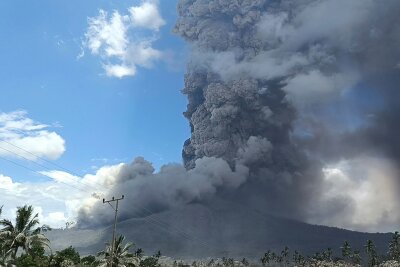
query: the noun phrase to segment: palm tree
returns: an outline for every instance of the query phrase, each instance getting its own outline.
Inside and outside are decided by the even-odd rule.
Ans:
[[[342,252],[342,256],[344,260],[348,259],[348,258],[351,254],[352,251],[350,245],[348,241],[345,241],[342,247],[341,248]]]
[[[288,265],[289,263],[289,249],[286,245],[284,249],[284,250],[281,251],[281,255],[284,261],[285,261],[285,265]]]
[[[10,220],[4,219],[0,220],[0,225],[4,226],[0,231],[0,237],[3,241],[6,248],[6,253],[9,253],[14,260],[20,247],[27,253],[30,253],[30,248],[34,245],[42,247],[49,247],[49,240],[42,233],[52,229],[46,225],[38,226],[39,224],[38,213],[34,214],[33,206],[25,206],[17,208],[15,224],[14,226]]]
[[[271,261],[276,261],[278,256],[275,252],[272,252],[271,256],[270,257]]]
[[[281,267],[281,265],[284,259],[283,258],[283,257],[278,255],[278,257],[277,255],[275,260],[277,264],[278,263]]]
[[[139,258],[133,254],[129,253],[129,249],[133,246],[133,243],[127,243],[123,245],[125,238],[122,234],[119,237],[115,239],[114,243],[115,245],[114,249],[114,253],[110,253],[112,249],[109,243],[106,244],[106,249],[98,253],[98,256],[105,257],[100,262],[99,267],[104,267],[109,266],[111,255],[112,255],[111,263],[112,261],[111,267],[133,267],[139,265]]]
[[[322,256],[324,261],[331,262],[332,260],[332,255],[333,253],[331,248],[326,248],[328,249],[322,252]]]
[[[293,262],[296,264],[294,265],[300,264],[300,253],[296,250],[295,249],[293,256]]]
[[[144,256],[144,252],[143,249],[139,248],[134,252],[134,256],[138,258],[139,260]]]
[[[8,258],[10,253],[8,252],[7,254],[7,248],[5,246],[5,242],[6,240],[2,237],[0,235],[0,266],[6,265],[7,259]],[[3,207],[1,205],[0,210],[0,215],[1,217]]]
[[[400,259],[400,235],[397,231],[393,234],[392,239],[389,244],[389,251],[388,253],[391,259],[399,261]]]
[[[269,249],[260,260],[263,266],[265,266],[269,265],[270,260],[271,262],[272,256],[271,252]]]
[[[372,266],[370,267],[377,265],[378,261],[377,252],[376,254],[375,246],[372,240],[368,240],[366,245],[365,246],[366,253],[368,254],[368,266]]]
[[[352,258],[352,263],[359,265],[360,265],[362,260],[361,258],[360,251],[358,250],[354,250],[354,251],[351,258]]]

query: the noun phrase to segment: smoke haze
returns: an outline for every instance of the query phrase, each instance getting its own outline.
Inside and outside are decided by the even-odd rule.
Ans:
[[[196,202],[212,205],[214,200],[221,199],[277,215],[309,222],[369,231],[392,231],[400,220],[398,189],[399,185],[398,161],[400,156],[400,147],[396,140],[399,135],[399,121],[398,90],[400,66],[400,31],[399,24],[400,2],[395,0],[382,1],[366,0],[281,0],[180,0],[178,6],[179,17],[174,32],[186,40],[191,49],[183,92],[188,97],[188,105],[184,115],[190,123],[191,137],[183,145],[183,165],[173,164],[164,166],[156,173],[150,163],[139,157],[131,163],[101,169],[96,176],[107,176],[111,190],[104,192],[107,196],[125,194],[129,203],[121,206],[121,220],[138,217]],[[109,223],[108,211],[98,205],[86,205],[80,209],[78,222],[81,227],[101,223]]]

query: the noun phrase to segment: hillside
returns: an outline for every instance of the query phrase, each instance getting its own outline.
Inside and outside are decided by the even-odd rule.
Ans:
[[[391,235],[378,233],[374,234],[357,232],[330,227],[312,225],[248,210],[240,206],[235,210],[231,209],[227,210],[216,208],[210,208],[200,204],[192,204],[184,207],[152,215],[145,218],[140,218],[121,221],[118,225],[118,232],[125,235],[127,239],[144,249],[146,253],[151,254],[158,250],[162,251],[164,255],[184,259],[214,257],[244,257],[257,259],[268,249],[279,251],[286,245],[292,250],[297,250],[308,255],[326,248],[331,247],[337,254],[344,240],[348,240],[353,247],[362,250],[366,240],[372,239],[380,252],[385,252]],[[111,239],[111,227],[101,229],[91,230],[72,229],[66,230],[54,230],[48,233],[50,239],[55,250],[61,249],[71,245],[75,247],[83,254],[92,254],[104,248],[104,243]]]

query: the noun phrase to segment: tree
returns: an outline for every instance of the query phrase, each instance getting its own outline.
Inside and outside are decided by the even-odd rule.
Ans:
[[[365,250],[368,256],[368,266],[374,267],[373,266],[377,265],[378,261],[378,259],[376,251],[375,246],[372,240],[368,240],[366,245],[365,246]]]
[[[5,239],[0,234],[0,266],[2,265],[6,265],[6,261],[10,253],[7,253],[8,250],[5,245]],[[2,207],[1,205],[0,210],[0,217],[2,213],[2,211],[3,205]]]
[[[160,265],[158,261],[159,261],[159,256],[158,258],[155,254],[154,256],[145,258],[146,259],[141,260],[139,266],[142,267],[159,267]]]
[[[270,261],[277,261],[278,255],[274,252],[272,252],[271,255],[270,259],[272,260]]]
[[[351,247],[348,241],[345,241],[342,247],[341,246],[342,256],[344,260],[348,260],[352,252]]]
[[[354,250],[354,251],[351,257],[353,265],[354,264],[356,264],[360,265],[362,260],[361,258],[360,251],[358,250]]]
[[[14,260],[13,260],[9,263],[15,263],[16,266],[21,267],[49,267],[49,259],[50,258],[45,255],[45,249],[42,247],[35,244],[31,247],[29,253],[26,253],[22,254]]]
[[[278,255],[275,257],[275,262],[279,264],[280,266],[284,260],[282,256]]]
[[[32,257],[32,256],[28,254],[24,254],[15,260],[16,266],[21,267],[40,267],[44,265],[39,265]]]
[[[322,252],[322,256],[324,261],[331,262],[332,260],[332,255],[333,253],[331,248],[326,248],[328,249]]]
[[[390,259],[398,261],[400,261],[400,235],[397,231],[393,234],[392,239],[389,243],[389,250],[388,252]]]
[[[270,250],[268,250],[260,260],[263,266],[265,266],[269,265],[269,264],[272,259],[272,254]]]
[[[134,255],[138,258],[140,259],[144,256],[144,252],[143,249],[139,248],[135,251]]]
[[[100,261],[100,266],[106,267],[111,258],[111,263],[112,261],[111,267],[123,267],[127,266],[131,267],[135,266],[139,266],[139,258],[133,254],[129,253],[129,249],[133,246],[133,243],[126,243],[124,246],[125,236],[121,235],[115,239],[114,244],[115,244],[114,249],[114,253],[112,253],[112,249],[109,243],[106,244],[106,249],[98,253],[98,257],[99,256],[104,258]],[[109,257],[112,255],[113,258]]]
[[[296,250],[295,249],[293,256],[293,261],[295,264],[296,265],[300,265],[300,256],[301,256],[299,252]]]
[[[63,250],[59,251],[56,252],[51,262],[50,266],[53,267],[61,267],[63,264],[63,262],[65,266],[66,263],[65,262],[71,262],[72,264],[76,264],[80,263],[80,256],[78,252],[71,246]]]
[[[83,266],[94,266],[94,264],[96,261],[96,260],[95,256],[91,255],[90,255],[83,257],[81,260],[81,264],[83,264]]]
[[[323,261],[323,256],[320,252],[316,252],[311,258],[314,260],[319,261]]]
[[[228,258],[224,257],[222,258],[223,264],[223,266],[228,267],[233,267],[234,265],[234,260],[232,258]]]
[[[281,256],[286,265],[290,264],[289,263],[289,249],[286,245],[284,248],[285,249],[281,251]]]
[[[21,248],[26,252],[24,253],[29,253],[32,246],[34,245],[42,247],[49,247],[49,241],[42,232],[44,232],[52,229],[46,225],[39,226],[38,213],[34,214],[33,207],[25,205],[25,206],[17,208],[15,224],[14,226],[10,220],[4,219],[0,220],[0,225],[4,227],[0,231],[0,237],[3,241],[6,248],[6,253],[10,253],[12,258],[15,259],[19,248]]]

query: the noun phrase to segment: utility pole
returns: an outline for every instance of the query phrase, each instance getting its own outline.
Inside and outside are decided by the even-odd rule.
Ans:
[[[103,203],[107,203],[113,208],[115,212],[114,222],[112,239],[111,246],[111,250],[109,262],[109,267],[112,267],[113,264],[115,244],[115,234],[116,230],[117,218],[118,209],[119,201],[124,199],[124,195],[121,196],[123,197],[116,199],[113,196],[111,200],[105,200],[103,197]],[[114,206],[110,203],[112,202],[116,202],[116,207],[114,208]]]

